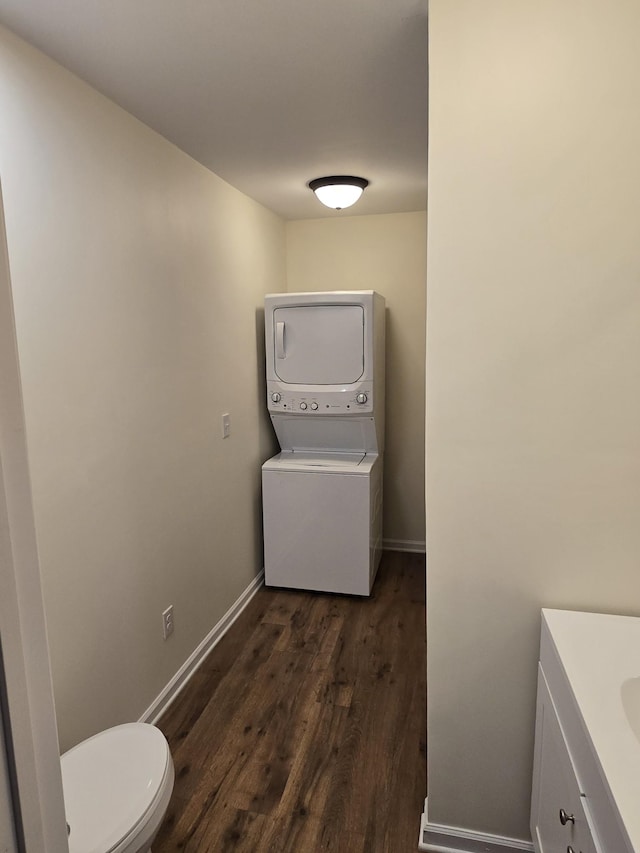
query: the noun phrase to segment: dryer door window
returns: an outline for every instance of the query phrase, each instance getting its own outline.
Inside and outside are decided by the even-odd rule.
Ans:
[[[362,377],[364,370],[364,312],[361,305],[314,305],[302,307],[278,308],[274,311],[274,361],[276,374],[281,381],[293,384],[314,385],[333,385],[354,383]]]

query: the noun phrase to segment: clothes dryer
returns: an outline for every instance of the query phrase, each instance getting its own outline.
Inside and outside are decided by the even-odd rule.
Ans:
[[[384,354],[385,300],[374,291],[341,291],[337,292],[274,294],[265,297],[265,329],[267,406],[281,449],[363,450],[382,454],[384,447]]]

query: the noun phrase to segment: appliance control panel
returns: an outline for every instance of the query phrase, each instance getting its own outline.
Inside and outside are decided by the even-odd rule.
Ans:
[[[327,415],[340,414],[373,413],[373,394],[372,389],[359,387],[354,390],[325,391],[311,390],[292,391],[290,388],[284,389],[277,383],[268,383],[267,392],[268,409],[272,412],[286,412],[290,414],[320,414]]]

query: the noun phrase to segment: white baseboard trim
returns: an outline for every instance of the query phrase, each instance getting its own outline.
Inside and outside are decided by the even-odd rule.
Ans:
[[[247,606],[264,582],[264,570],[262,570],[251,582],[238,598],[198,646],[140,718],[139,722],[156,723],[169,707],[211,651],[233,624]]]
[[[437,824],[429,822],[427,816],[427,797],[420,825],[420,832],[418,844],[418,849],[430,853],[525,853],[533,853],[534,847],[531,842],[487,834],[467,831],[460,828]]]
[[[389,539],[385,538],[382,542],[382,546],[383,550],[417,553],[426,553],[426,545],[425,541],[415,540]]]

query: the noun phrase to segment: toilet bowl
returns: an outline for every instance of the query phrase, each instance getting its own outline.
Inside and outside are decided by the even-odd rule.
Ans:
[[[174,783],[174,768],[167,741],[158,728],[144,723],[129,723],[106,730],[82,742],[61,756],[61,764],[66,816],[69,829],[69,853],[148,853],[167,810]]]

